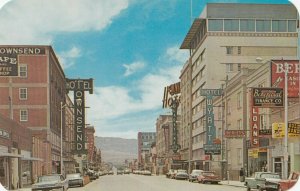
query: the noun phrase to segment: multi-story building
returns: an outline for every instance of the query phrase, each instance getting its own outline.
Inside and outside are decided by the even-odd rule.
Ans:
[[[156,133],[154,132],[138,132],[138,157],[139,169],[145,169],[150,170],[152,166],[151,162],[150,164],[151,150],[151,145],[156,142]]]
[[[89,165],[90,166],[92,167],[95,161],[94,160],[94,153],[95,155],[94,150],[95,149],[94,136],[95,130],[93,126],[87,126],[85,130],[87,146],[87,150],[88,154],[87,155],[87,160],[89,161],[87,161]]]
[[[61,135],[60,137],[61,128],[65,128],[61,122],[65,116],[64,117],[64,112],[61,118],[61,102],[65,105],[66,89],[65,75],[57,58],[51,46],[18,46],[2,45],[0,48],[0,54],[7,57],[16,58],[19,65],[19,77],[1,77],[0,82],[1,91],[0,92],[0,113],[6,116],[10,115],[15,121],[32,130],[33,136],[43,139],[43,142],[48,143],[49,155],[43,156],[43,163],[42,165],[43,173],[60,173],[61,149]],[[45,149],[43,144],[34,144],[34,146],[42,148],[34,148],[34,150],[38,150]],[[10,99],[10,103],[6,100]]]
[[[190,58],[182,70],[181,79],[182,93],[181,100],[183,100],[182,115],[184,115],[182,123],[183,130],[190,125],[192,129],[191,134],[187,133],[183,133],[183,140],[188,140],[188,137],[192,137],[191,141],[192,159],[192,168],[207,169],[212,169],[221,168],[221,164],[227,161],[223,154],[215,155],[211,157],[205,153],[204,146],[208,140],[207,135],[208,130],[206,124],[206,97],[200,95],[202,89],[221,89],[225,82],[230,79],[238,73],[244,68],[253,69],[259,67],[256,62],[256,57],[261,57],[266,60],[274,58],[283,57],[286,59],[294,59],[297,54],[297,10],[291,5],[285,4],[217,4],[212,3],[207,5],[199,16],[193,23],[180,48],[190,50]],[[215,120],[214,130],[215,132],[215,139],[222,139],[222,133],[223,129],[236,128],[237,124],[226,120],[219,123]],[[233,119],[245,128],[245,123],[248,119],[246,114],[241,116],[234,116],[240,119]],[[231,101],[227,100],[225,111],[231,113],[232,108]],[[223,139],[221,152],[226,153],[226,149],[224,145],[228,145]],[[235,158],[237,153],[233,152],[226,157]],[[188,108],[188,100],[191,99],[191,106]],[[191,84],[191,89],[189,94],[184,92],[189,92],[189,84]],[[243,162],[247,160],[243,154]],[[190,120],[188,115],[191,115]]]

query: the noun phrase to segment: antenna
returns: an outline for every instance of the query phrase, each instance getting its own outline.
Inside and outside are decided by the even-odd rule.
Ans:
[[[190,0],[190,8],[191,16],[190,14],[191,18],[190,17],[191,20],[191,25],[193,22],[193,0]]]

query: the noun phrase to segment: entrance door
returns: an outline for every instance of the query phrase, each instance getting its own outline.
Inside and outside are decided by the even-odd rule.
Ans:
[[[274,158],[274,163],[272,164],[274,164],[273,168],[275,173],[278,173],[282,178],[282,169],[283,171],[282,166],[283,165],[282,158],[280,157],[276,157],[278,158]]]

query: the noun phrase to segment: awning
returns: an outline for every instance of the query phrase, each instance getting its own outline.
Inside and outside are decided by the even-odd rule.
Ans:
[[[205,19],[196,18],[192,24],[192,26],[191,26],[189,31],[185,38],[180,47],[180,49],[191,49],[191,45],[192,39],[193,39],[195,35],[198,30],[198,29],[201,24],[201,23],[205,21]]]
[[[22,158],[23,156],[24,155],[14,154],[14,153],[0,152],[0,157],[9,157],[18,158]]]
[[[27,160],[30,161],[45,161],[43,159],[34,157],[24,157],[24,156],[20,159],[25,161]]]

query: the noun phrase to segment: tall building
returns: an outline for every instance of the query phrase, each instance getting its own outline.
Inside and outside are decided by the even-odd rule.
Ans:
[[[188,92],[190,87],[190,94],[186,93],[182,93],[183,106],[182,111],[183,118],[182,125],[183,130],[191,126],[191,134],[185,133],[183,140],[187,140],[190,135],[192,144],[190,147],[192,151],[191,162],[192,160],[191,168],[206,169],[219,169],[224,163],[228,162],[222,153],[226,153],[227,151],[225,139],[222,139],[223,130],[237,126],[236,122],[240,121],[244,122],[248,120],[247,115],[235,116],[239,118],[235,122],[231,122],[224,120],[219,124],[216,119],[211,122],[212,129],[208,129],[207,122],[207,97],[200,93],[202,89],[221,89],[226,86],[226,82],[241,71],[243,68],[254,69],[258,67],[256,60],[257,56],[267,60],[274,58],[296,59],[297,51],[297,11],[294,6],[287,4],[236,4],[208,3],[198,18],[194,20],[180,48],[189,50],[190,56],[181,73],[181,87],[187,87],[181,90]],[[211,156],[205,152],[204,145],[211,141],[222,140],[222,147],[220,153]],[[230,100],[227,100],[227,104],[225,109],[226,113],[230,112],[232,106]],[[227,157],[234,158],[236,154],[233,154]],[[243,163],[247,160],[243,154]],[[191,106],[187,104],[190,98]],[[241,123],[244,129],[245,123]],[[227,177],[222,173],[223,178]],[[215,140],[210,140],[211,136]]]
[[[138,157],[139,169],[146,169],[150,170],[152,166],[152,164],[150,164],[151,145],[156,142],[156,133],[154,132],[138,132]]]
[[[61,122],[65,116],[64,112],[61,118],[61,102],[65,105],[66,89],[65,75],[54,51],[51,46],[40,46],[36,45],[24,46],[1,45],[0,48],[0,52],[1,56],[16,59],[19,65],[19,77],[0,77],[0,84],[1,89],[0,94],[0,113],[6,116],[11,116],[11,118],[22,125],[32,130],[33,136],[43,139],[43,142],[49,145],[44,149],[49,149],[48,155],[43,156],[43,161],[42,166],[38,168],[42,170],[44,174],[55,173],[60,173],[61,149],[61,128],[65,128],[65,124]],[[34,146],[43,147],[43,144],[34,144]],[[42,148],[35,148],[34,149],[39,150]]]

